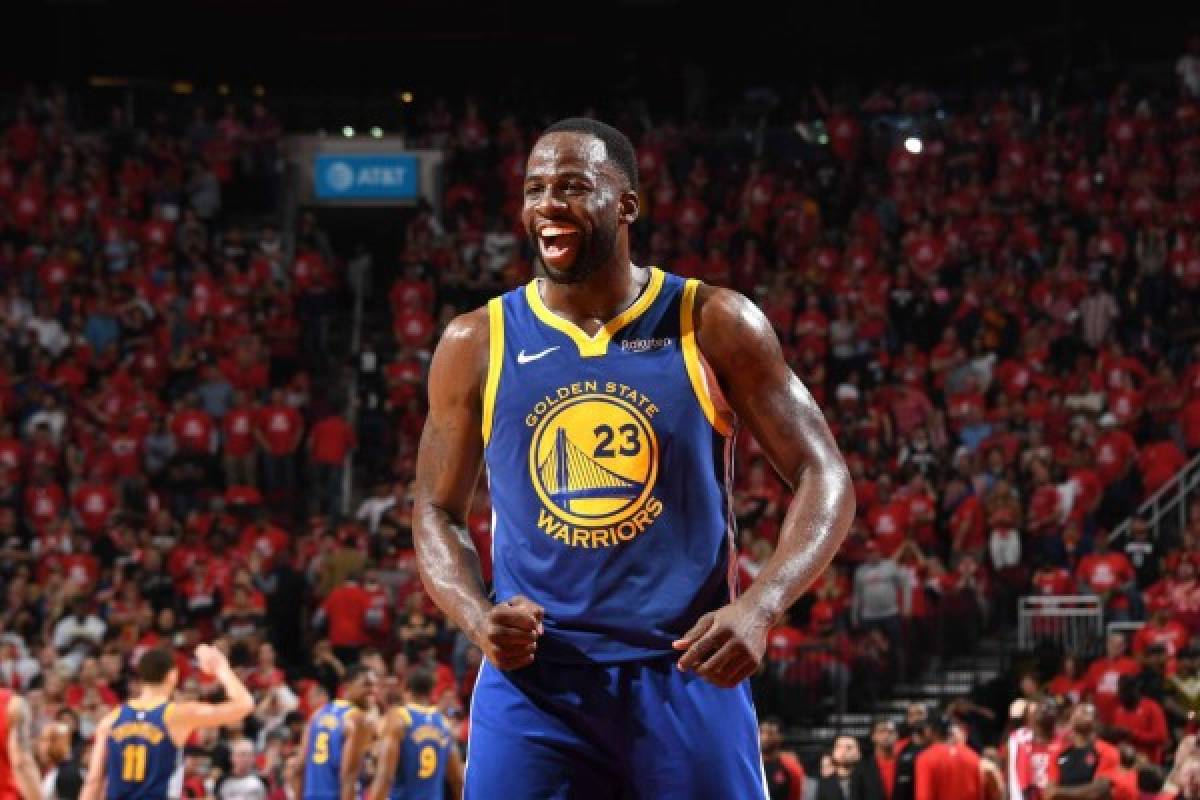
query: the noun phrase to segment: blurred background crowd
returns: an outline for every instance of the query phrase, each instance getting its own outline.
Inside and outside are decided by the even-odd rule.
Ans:
[[[875,749],[894,758],[897,716],[907,746],[944,735],[972,744],[1014,789],[1018,731],[1120,744],[1122,764],[1160,783],[1200,704],[1200,658],[1190,642],[1200,630],[1200,505],[1186,498],[1170,521],[1136,512],[1200,452],[1200,40],[1194,37],[1166,75],[1086,82],[1037,79],[1016,56],[998,81],[967,92],[918,83],[752,93],[760,114],[720,122],[655,116],[633,103],[607,116],[637,144],[643,206],[632,241],[637,261],[740,290],[762,305],[796,371],[824,409],[854,476],[859,518],[835,563],[771,637],[767,663],[753,683],[770,755],[797,731],[855,711],[870,716]],[[184,695],[213,691],[188,658],[196,643],[214,641],[244,673],[260,704],[242,729],[199,737],[187,748],[187,796],[231,798],[229,777],[259,776],[263,796],[286,797],[285,776],[303,719],[333,694],[347,665],[368,662],[384,677],[380,706],[398,698],[403,675],[417,663],[435,670],[434,697],[463,739],[479,651],[430,604],[416,576],[409,518],[415,449],[425,419],[424,373],[438,333],[450,318],[533,276],[532,252],[516,222],[526,152],[555,110],[465,96],[418,98],[404,124],[406,142],[446,153],[440,199],[391,218],[393,250],[354,237],[344,221],[307,207],[285,220],[288,113],[263,94],[114,101],[103,91],[28,84],[0,106],[0,684],[28,695],[38,721],[40,762],[67,795],[97,720],[130,692],[131,664],[145,648],[168,642],[178,650]],[[940,707],[896,709],[897,690],[1014,631],[1020,596],[1093,595],[1114,633],[1096,649],[1049,644],[1009,664],[990,686]],[[746,586],[771,555],[788,498],[754,438],[740,435],[737,450],[738,574]],[[812,792],[850,791],[850,775],[877,755],[851,736],[837,739],[829,753],[800,748]],[[490,509],[482,483],[467,522],[489,577]],[[802,786],[787,758],[786,785]],[[1187,791],[1200,798],[1198,770]]]

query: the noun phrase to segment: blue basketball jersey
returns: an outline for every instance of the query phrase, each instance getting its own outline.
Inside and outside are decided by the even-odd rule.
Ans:
[[[444,718],[434,707],[409,704],[402,709],[408,719],[408,729],[400,750],[390,800],[443,800],[447,759],[454,744],[452,735]]]
[[[335,700],[325,706],[311,718],[309,724],[307,750],[304,756],[304,799],[325,800],[340,797],[340,778],[345,739],[345,718],[355,707],[343,700]]]
[[[652,268],[648,284],[633,305],[591,337],[544,306],[538,280],[489,302],[490,353],[483,408],[483,435],[493,511],[494,582],[497,602],[521,593],[546,608],[545,634],[539,644],[538,659],[614,662],[672,654],[671,643],[704,613],[729,602],[734,593],[733,525],[729,495],[733,433],[732,417],[720,408],[719,391],[697,349],[691,315],[697,283]]]
[[[161,800],[180,797],[182,788],[181,750],[170,737],[165,721],[165,715],[170,703],[163,703],[152,708],[137,708],[130,704],[120,706],[116,719],[108,736],[106,746],[106,797],[110,800]]]

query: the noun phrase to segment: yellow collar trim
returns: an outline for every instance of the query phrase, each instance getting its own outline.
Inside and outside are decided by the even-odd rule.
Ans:
[[[593,357],[605,355],[612,337],[623,328],[645,312],[656,299],[665,280],[665,273],[655,267],[650,267],[651,275],[648,283],[641,295],[631,306],[601,327],[595,334],[590,336],[575,324],[558,315],[546,306],[538,289],[538,279],[531,281],[526,288],[527,300],[533,312],[542,322],[566,335],[575,342],[582,357]]]

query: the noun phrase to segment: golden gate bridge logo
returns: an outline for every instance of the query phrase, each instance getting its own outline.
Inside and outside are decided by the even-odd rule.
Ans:
[[[642,484],[628,479],[606,468],[569,440],[564,429],[560,428],[556,431],[554,446],[538,466],[539,478],[549,497],[563,510],[571,512],[574,499],[601,498],[635,498],[642,492]]]
[[[595,394],[573,398],[550,412],[536,428],[530,446],[529,467],[534,488],[547,509],[564,520],[578,526],[605,526],[614,525],[633,515],[642,505],[653,487],[657,473],[658,443],[653,429],[643,412],[631,404],[617,397]]]

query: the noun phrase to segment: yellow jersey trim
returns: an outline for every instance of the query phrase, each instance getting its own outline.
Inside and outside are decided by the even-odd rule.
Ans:
[[[504,319],[502,298],[496,297],[489,300],[488,307],[489,329],[489,357],[483,397],[482,414],[482,434],[484,445],[488,444],[493,422],[494,409],[503,362],[504,346]]]
[[[682,352],[687,373],[695,395],[706,417],[715,430],[725,437],[731,436],[732,428],[728,421],[719,414],[710,392],[696,339],[694,325],[694,302],[699,283],[697,279],[687,279],[681,297],[681,340]]]
[[[406,726],[411,727],[412,725],[412,716],[407,708],[398,706],[396,709],[399,713],[399,715]]]
[[[650,267],[651,275],[646,288],[638,299],[628,308],[601,327],[594,335],[590,336],[576,325],[553,312],[545,304],[541,297],[536,279],[527,284],[526,291],[527,300],[533,312],[542,322],[566,335],[576,343],[581,357],[595,357],[605,355],[612,337],[624,327],[646,311],[658,296],[665,279],[665,274],[655,267]]]

